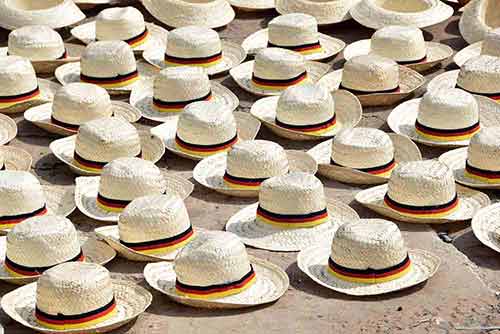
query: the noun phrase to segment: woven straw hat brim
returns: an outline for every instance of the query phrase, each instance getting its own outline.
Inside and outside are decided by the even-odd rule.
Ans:
[[[27,109],[24,114],[24,119],[29,122],[50,133],[66,136],[74,135],[76,132],[59,125],[52,123],[51,119],[53,103],[48,103]],[[137,121],[141,118],[141,111],[127,103],[119,101],[112,101],[113,116],[122,118],[128,122],[133,123]]]
[[[417,72],[405,66],[399,66],[400,71],[399,74],[400,81],[399,85],[400,91],[392,93],[376,93],[360,95],[356,95],[360,101],[362,106],[386,106],[395,104],[407,97],[425,84],[425,78]],[[327,74],[318,81],[319,84],[331,91],[338,90],[342,80],[342,70],[337,70]]]
[[[164,141],[167,150],[177,155],[188,159],[198,161],[206,157],[185,152],[184,152],[177,147],[175,140],[177,129],[178,115],[177,117],[171,118],[164,123],[151,129],[150,132]],[[233,112],[236,121],[238,137],[240,141],[253,140],[255,138],[260,129],[260,122],[246,112]]]
[[[248,190],[229,188],[224,182],[223,178],[226,168],[226,161],[227,153],[223,152],[203,159],[196,165],[193,171],[193,178],[200,184],[208,188],[217,192],[231,196],[242,197],[258,197],[258,190]],[[289,171],[304,172],[314,175],[317,171],[317,165],[315,160],[308,153],[300,151],[288,150],[286,152],[288,157]]]
[[[431,26],[444,21],[451,17],[454,11],[453,8],[438,0],[425,1],[430,4],[430,8],[423,10],[417,10],[411,11],[412,2],[418,6],[421,2],[417,0],[407,0],[405,4],[409,12],[404,12],[388,10],[377,5],[379,3],[372,0],[362,0],[355,5],[350,9],[350,13],[354,20],[364,26],[375,29],[379,29],[385,26],[392,25],[414,26],[420,28]]]
[[[195,307],[206,308],[242,308],[255,306],[270,303],[280,298],[287,291],[289,284],[289,279],[286,273],[279,267],[265,260],[249,256],[250,261],[256,274],[256,282],[246,290],[240,293],[230,296],[209,300],[201,300],[183,296],[177,294],[175,288],[176,276],[173,262],[167,262],[153,263],[146,265],[144,272],[144,276],[148,284],[154,289],[166,295],[170,298],[179,303]]]
[[[209,76],[212,76],[222,74],[239,65],[245,59],[247,55],[244,49],[238,44],[227,41],[221,41],[222,45],[222,58],[218,63],[203,68]],[[158,69],[169,67],[164,60],[165,56],[166,44],[162,44],[162,46],[157,46],[153,48],[146,49],[143,53],[143,57],[146,62]]]
[[[308,60],[320,60],[330,58],[336,55],[343,50],[346,45],[342,40],[326,35],[327,34],[318,33],[319,40],[322,48],[321,52],[305,55],[303,56]],[[261,49],[267,48],[268,40],[268,29],[263,29],[254,33],[249,36],[243,41],[242,46],[248,54],[253,55],[257,53]]]
[[[240,87],[246,91],[259,96],[276,96],[281,94],[281,91],[279,91],[257,87],[251,84],[252,72],[253,74],[254,60],[248,61],[237,66],[230,70],[230,74],[233,79],[238,85]],[[327,64],[313,61],[307,61],[305,64],[308,76],[308,80],[314,83],[318,82],[328,71],[331,67]]]
[[[452,71],[445,72],[441,74],[440,74],[435,77],[428,83],[427,87],[427,91],[434,91],[439,90],[445,88],[455,88],[456,86],[457,80],[460,70],[454,70]]]
[[[52,101],[55,93],[61,86],[57,83],[44,79],[37,78],[40,94],[38,98],[33,100],[17,103],[9,107],[5,108],[0,108],[0,113],[7,114],[13,114],[23,112],[27,109],[31,107],[46,103]]]
[[[349,9],[360,0],[334,0],[326,2],[320,2],[305,0],[276,0],[275,2],[277,12],[283,15],[293,13],[303,13],[311,15],[315,17],[319,25],[327,25],[342,22],[351,19],[351,15],[349,13]]]
[[[500,252],[500,203],[496,203],[482,209],[473,217],[471,224],[472,229],[474,234],[479,241],[497,252]]]
[[[313,246],[304,250],[299,253],[297,260],[298,267],[315,282],[329,289],[348,295],[361,296],[378,295],[397,291],[411,287],[421,283],[432,277],[438,269],[441,261],[438,257],[431,253],[422,250],[412,249],[408,251],[412,266],[410,272],[398,279],[382,283],[370,284],[349,282],[336,277],[329,273],[327,269],[328,258],[330,257],[331,248],[329,244],[324,244],[319,246]]]
[[[152,296],[150,292],[136,284],[125,280],[112,280],[117,312],[115,315],[104,322],[81,329],[55,330],[40,326],[35,318],[36,290],[36,283],[32,283],[16,289],[4,295],[1,301],[2,309],[14,320],[24,326],[43,333],[65,333],[94,334],[108,332],[120,327],[131,321],[144,312],[150,305],[152,300]]]
[[[418,134],[415,129],[415,123],[418,114],[420,99],[414,99],[404,102],[395,108],[394,108],[388,117],[387,122],[392,131],[409,137],[416,142],[429,146],[444,147],[454,147],[467,146],[470,140],[469,139],[457,141],[439,141],[426,138]],[[481,127],[495,127],[500,126],[500,104],[489,98],[482,96],[474,95],[479,106],[479,115]]]
[[[351,207],[339,201],[335,201],[329,200],[327,204],[330,220],[318,226],[310,228],[283,229],[267,224],[256,221],[256,213],[258,202],[243,208],[230,218],[225,227],[226,231],[236,234],[246,245],[266,250],[284,252],[295,252],[320,243],[331,240],[338,227],[346,223],[358,220],[359,216]]]
[[[13,119],[6,115],[0,114],[0,145],[4,145],[10,142],[11,141],[16,137],[17,133],[17,125],[15,121]]]
[[[166,122],[173,118],[177,118],[179,113],[173,112],[158,112],[153,105],[153,92],[152,81],[143,81],[133,89],[130,96],[130,104],[140,110],[144,118],[159,122]],[[214,100],[219,103],[228,107],[229,109],[234,110],[239,106],[239,98],[229,89],[215,81],[211,81],[211,90]]]
[[[282,137],[293,140],[317,140],[334,137],[340,131],[344,129],[349,129],[354,127],[360,122],[362,115],[362,107],[357,97],[348,91],[342,90],[332,92],[335,103],[335,109],[336,123],[333,128],[319,135],[313,135],[302,132],[284,128],[276,124],[276,113],[279,96],[265,97],[255,102],[252,106],[250,112],[255,118],[259,120],[274,133]]]
[[[481,55],[483,41],[480,42],[477,42],[466,47],[456,53],[453,59],[455,63],[458,67],[461,67],[466,62],[470,59],[474,58],[480,55]]]
[[[16,147],[8,146],[0,146],[0,155],[4,161],[4,165],[6,170],[20,171],[28,171],[31,169],[32,161],[32,156],[26,151],[22,149]]]
[[[100,176],[94,176],[92,177],[77,177],[75,180],[76,184],[75,191],[75,197],[74,199],[79,210],[85,215],[98,221],[109,222],[117,222],[120,213],[104,211],[97,204],[97,196],[99,188],[99,184]],[[179,176],[168,174],[166,171],[162,171],[166,184],[166,194],[174,194],[183,199],[187,198],[192,192],[195,186],[189,181]]]
[[[385,177],[375,175],[352,168],[338,166],[330,164],[332,140],[328,140],[321,143],[312,148],[307,152],[318,162],[318,173],[328,178],[351,184],[376,185],[387,182],[389,176]],[[406,136],[392,133],[388,134],[392,141],[394,149],[394,159],[396,163],[407,161],[416,161],[422,159],[421,153],[417,145],[411,139]]]
[[[458,185],[456,185],[456,189],[459,203],[457,209],[447,216],[439,218],[432,218],[412,217],[404,216],[384,204],[384,197],[387,192],[388,184],[383,184],[358,192],[355,197],[356,201],[366,207],[384,216],[404,222],[415,223],[437,224],[448,223],[470,220],[478,210],[490,204],[489,197],[482,192]]]
[[[76,135],[75,135],[59,139],[58,139],[50,143],[49,147],[52,152],[59,160],[68,165],[72,172],[78,175],[100,175],[100,172],[92,172],[78,167],[74,162],[73,155],[74,155]],[[154,163],[158,162],[165,153],[165,146],[163,142],[160,138],[151,135],[144,132],[139,132],[140,140],[141,138],[142,159],[150,161]]]
[[[267,10],[275,8],[275,5],[274,0],[229,0],[229,3],[234,7],[236,7],[241,10],[252,11],[254,11]]]
[[[466,5],[459,21],[459,32],[467,43],[472,44],[484,40],[487,33],[494,28],[490,26],[485,22],[486,12],[490,15],[493,22],[498,19],[498,12],[493,2],[489,7],[485,8],[488,5],[486,0],[474,0]]]

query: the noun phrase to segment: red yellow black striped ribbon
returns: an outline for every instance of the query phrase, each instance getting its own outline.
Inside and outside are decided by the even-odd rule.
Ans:
[[[465,171],[464,173],[466,177],[478,180],[482,182],[494,184],[500,183],[500,170],[497,171],[481,169],[470,165],[468,161],[469,160],[466,160]]]
[[[0,109],[3,108],[7,108],[17,104],[33,100],[38,98],[40,94],[40,91],[38,85],[36,88],[31,91],[24,93],[16,95],[6,96],[0,96]]]
[[[470,139],[472,136],[480,130],[480,125],[479,121],[471,126],[465,128],[455,129],[438,129],[430,127],[423,125],[416,120],[415,123],[415,129],[417,133],[423,137],[434,140],[441,141],[457,141]]]
[[[3,216],[0,217],[0,229],[9,229],[13,227],[17,224],[25,220],[26,219],[37,216],[41,216],[47,214],[47,209],[45,204],[44,206],[32,212],[15,215]]]
[[[86,159],[82,157],[75,151],[73,155],[74,163],[80,168],[89,171],[96,172],[100,172],[108,162],[99,162]],[[135,157],[141,158],[142,156],[142,151]]]
[[[251,80],[253,85],[267,89],[282,90],[294,85],[300,84],[306,80],[308,76],[306,71],[294,77],[289,79],[268,79],[260,78],[252,74]]]
[[[229,150],[238,140],[238,136],[237,134],[232,138],[225,142],[218,144],[205,145],[193,144],[183,141],[176,133],[175,141],[178,148],[182,151],[191,154],[199,156],[207,156],[212,155],[216,153],[223,152]]]
[[[222,50],[216,54],[204,57],[196,57],[186,58],[169,55],[165,52],[165,63],[173,66],[186,65],[200,66],[205,67],[212,66],[218,63],[222,60]]]
[[[153,97],[153,105],[156,110],[160,112],[182,112],[185,106],[191,103],[201,101],[208,101],[212,99],[212,93],[210,90],[209,93],[204,96],[190,100],[184,101],[163,101],[159,99]]]
[[[423,58],[415,60],[405,61],[398,61],[396,62],[400,65],[410,65],[423,63],[427,61],[427,56],[426,54]]]
[[[139,79],[139,74],[137,69],[129,73],[121,75],[121,74],[114,77],[109,78],[99,77],[95,77],[84,75],[82,72],[80,75],[80,80],[83,82],[95,84],[103,87],[104,88],[118,88],[130,85],[131,84]]]
[[[355,95],[360,95],[377,94],[381,94],[398,93],[400,92],[400,88],[398,85],[396,88],[392,89],[377,91],[368,91],[356,90],[348,88],[340,84],[339,89],[347,90],[348,91]]]
[[[84,261],[85,257],[81,249],[80,248],[80,252],[73,258],[66,261],[63,261],[50,266],[42,267],[31,267],[18,264],[11,260],[7,257],[5,257],[4,265],[6,269],[12,276],[21,277],[30,276],[28,277],[41,275],[43,272],[61,263],[77,261]]]
[[[275,121],[277,125],[283,128],[312,135],[320,135],[325,133],[329,131],[335,127],[336,123],[336,115],[334,114],[331,118],[326,121],[320,123],[308,125],[292,125],[281,121],[276,117]]]
[[[97,195],[97,199],[96,199],[98,207],[106,211],[116,212],[120,212],[132,201],[130,200],[120,200],[107,198],[102,195],[99,192]]]
[[[367,168],[351,168],[362,172],[363,172],[371,174],[377,176],[385,177],[389,176],[394,168],[395,168],[396,164],[394,159],[393,159],[386,164],[379,166]],[[337,163],[331,158],[330,160],[332,165],[333,165],[346,168],[350,168],[351,167],[346,167],[341,165]]]
[[[133,48],[134,48],[145,43],[149,35],[149,31],[145,27],[144,31],[139,34],[138,35],[128,39],[124,40],[124,42],[125,42],[131,46]]]
[[[145,254],[162,254],[169,253],[185,245],[193,238],[194,232],[190,225],[189,228],[183,232],[179,234],[172,237],[149,241],[141,242],[126,242],[120,239],[120,243],[129,248],[137,252]]]
[[[482,96],[487,97],[499,103],[500,103],[500,92],[496,93],[479,93],[470,91],[465,89],[461,87],[457,84],[455,87],[463,90],[471,94],[479,95]]]
[[[458,197],[456,194],[452,200],[446,203],[440,205],[420,206],[416,206],[399,203],[391,199],[387,193],[384,197],[384,202],[387,206],[405,216],[408,216],[420,218],[438,218],[446,216],[450,214],[455,211],[458,207],[459,202]]]
[[[319,40],[317,41],[312,43],[308,43],[299,45],[290,46],[286,46],[274,44],[269,41],[267,47],[276,47],[286,49],[300,53],[305,55],[317,53],[322,51],[322,47]]]
[[[263,208],[259,205],[257,209],[256,215],[259,221],[278,227],[283,228],[305,228],[314,227],[322,224],[329,221],[329,217],[328,212],[326,208],[322,210],[305,214],[280,214],[269,211]]]
[[[267,179],[268,178],[249,178],[239,177],[233,176],[227,173],[227,171],[226,171],[223,177],[224,182],[228,187],[236,189],[249,190],[258,190],[260,186],[261,183]]]
[[[69,131],[76,133],[78,131],[79,127],[79,125],[75,125],[57,120],[52,114],[51,117],[51,123],[53,123],[53,124],[64,128]]]

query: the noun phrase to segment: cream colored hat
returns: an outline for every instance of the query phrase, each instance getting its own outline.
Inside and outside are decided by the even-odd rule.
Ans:
[[[344,68],[330,73],[321,78],[318,83],[331,91],[339,89],[344,89],[349,91],[357,96],[363,106],[383,106],[395,104],[413,93],[425,83],[425,78],[415,71],[404,66],[398,65],[394,60],[381,56],[372,54],[353,57],[344,63]]]
[[[417,223],[434,223],[438,224],[470,220],[479,209],[490,204],[490,200],[486,194],[455,184],[453,173],[446,165],[436,160],[417,161],[400,163],[393,171],[387,184],[381,185],[358,192],[355,197],[356,201],[365,206],[384,216],[406,222]]]
[[[36,281],[44,271],[58,264],[71,261],[84,261],[103,265],[111,260],[116,256],[116,252],[104,242],[98,241],[94,238],[80,238],[74,226],[70,220],[61,216],[45,215],[47,216],[29,218],[18,224],[6,236],[0,237],[0,280],[13,284],[26,284]]]
[[[2,144],[3,145],[7,144],[13,140],[16,136],[18,131],[16,122],[10,117],[6,115],[0,114],[0,148]]]
[[[226,230],[235,234],[248,246],[275,251],[299,251],[305,248],[331,239],[338,227],[348,222],[358,220],[359,216],[352,208],[341,202],[326,199],[321,181],[311,174],[296,172],[270,178],[262,183],[259,193],[259,202],[245,207],[230,218],[226,225]]]
[[[215,101],[232,110],[236,109],[239,104],[238,98],[229,89],[215,81],[210,81],[208,76],[202,68],[189,66],[181,66],[179,67],[172,67],[161,70],[152,80],[144,80],[133,89],[130,96],[130,104],[142,111],[143,117],[149,119],[160,122],[166,122],[174,118],[183,111],[184,107],[193,102],[206,100]]]
[[[387,122],[392,131],[408,136],[415,141],[426,145],[448,147],[467,146],[471,137],[482,128],[500,126],[500,104],[486,97],[474,95],[457,88],[445,88],[438,90],[430,90],[420,99],[416,99],[404,102],[395,108],[388,117]]]
[[[118,158],[104,166],[101,176],[93,177],[76,177],[75,202],[80,211],[87,216],[96,220],[110,222],[117,222],[119,215],[128,204],[136,198],[151,195],[158,195],[162,194],[177,195],[183,199],[187,198],[193,190],[193,184],[184,178],[169,174],[161,170],[151,162],[137,158]]]
[[[24,150],[16,147],[10,146],[0,145],[0,171],[8,170],[9,171],[30,171],[32,163],[32,158],[31,154]],[[0,119],[2,118],[0,115]]]
[[[56,140],[50,143],[49,147],[54,155],[60,160],[69,166],[72,171],[79,175],[99,175],[106,164],[115,159],[122,157],[140,157],[144,159],[155,163],[159,161],[165,152],[165,146],[163,142],[160,138],[144,133],[139,133],[134,126],[121,118],[117,117],[108,117],[93,120],[85,123],[80,126],[76,135]]]
[[[319,174],[338,181],[354,184],[381,184],[387,182],[393,169],[401,162],[421,160],[422,158],[419,148],[408,137],[397,134],[388,134],[380,130],[372,128],[357,127],[343,130],[337,134],[333,140],[322,142],[307,152],[317,161]]]
[[[453,8],[438,0],[396,0],[388,1],[366,0],[361,0],[349,10],[351,15],[358,23],[364,26],[375,29],[379,29],[385,26],[392,25],[397,25],[414,26],[420,28],[431,26],[444,21],[451,17],[454,11]]]
[[[308,61],[299,53],[285,49],[273,47],[259,50],[255,56],[255,60],[246,62],[230,70],[230,74],[234,81],[243,89],[253,94],[262,96],[279,95],[285,89],[292,86],[302,84],[309,82],[315,83],[324,75],[329,71],[329,65],[317,62]]]
[[[255,102],[252,106],[250,112],[253,116],[263,122],[265,126],[278,135],[293,140],[316,140],[333,136],[343,129],[352,128],[358,124],[362,116],[362,108],[360,102],[352,93],[342,90],[331,93],[325,88],[315,84],[306,83],[302,85],[288,87],[280,96],[265,97]]]
[[[214,75],[221,74],[240,64],[246,57],[246,52],[240,45],[227,41],[221,41],[217,32],[207,27],[191,25],[175,29],[169,32],[168,39],[165,44],[152,48],[146,50],[143,54],[143,58],[154,67],[159,68],[190,65],[203,68],[210,75]]]
[[[497,252],[500,252],[500,210],[500,203],[496,203],[486,207],[480,210],[473,218],[471,224],[472,230],[477,239],[482,243]]]
[[[243,197],[257,197],[261,183],[270,177],[283,175],[289,172],[305,172],[314,175],[317,170],[317,165],[314,159],[305,152],[297,151],[287,151],[277,143],[264,140],[251,140],[236,143],[228,152],[219,153],[206,158],[199,162],[193,170],[193,178],[202,185],[217,192],[232,196]]]
[[[250,35],[243,41],[242,46],[248,54],[255,54],[258,50],[270,47],[277,47],[287,49],[301,53],[308,60],[319,60],[333,57],[341,51],[345,47],[345,43],[341,40],[318,32],[318,25],[316,19],[311,15],[300,13],[293,13],[276,17],[269,22],[267,29],[260,30]]]
[[[488,32],[499,26],[500,15],[500,11],[498,11],[498,3],[494,0],[472,0],[465,8],[459,22],[459,29],[462,36],[469,44],[475,43],[484,40]]]
[[[234,112],[226,106],[213,101],[202,101],[192,103],[185,107],[185,111],[178,116],[150,130],[152,134],[162,139],[165,143],[166,148],[174,154],[193,160],[199,160],[217,153],[226,152],[235,144],[239,141],[252,140],[255,138],[260,128],[260,122],[252,117],[248,113],[240,112]]]
[[[356,4],[359,0],[276,0],[275,3],[277,11],[283,15],[293,13],[304,13],[315,17],[320,25],[326,25],[345,21],[351,18],[349,12],[350,8]]]
[[[215,308],[241,308],[270,303],[280,298],[286,291],[289,285],[288,275],[280,268],[273,264],[261,259],[248,256],[244,245],[238,237],[232,233],[217,231],[211,231],[197,237],[180,251],[173,263],[164,262],[147,265],[144,270],[145,279],[152,288],[165,294],[176,302],[196,307]]]
[[[81,83],[71,83],[62,87],[56,92],[53,102],[30,108],[24,114],[24,119],[49,132],[66,136],[76,134],[80,126],[89,121],[101,118],[114,116],[119,117],[128,122],[135,122],[141,118],[141,111],[125,102],[115,101],[111,101],[110,96],[104,88],[93,84]]]
[[[2,308],[11,318],[24,326],[43,333],[104,333],[120,327],[133,320],[147,309],[152,300],[152,294],[145,289],[132,282],[123,280],[112,280],[107,269],[97,264],[80,262],[67,262],[47,270],[42,274],[37,282],[19,288],[3,296],[1,303]],[[90,313],[92,320],[88,320]]]
[[[470,59],[482,55],[487,55],[496,57],[500,57],[500,28],[496,28],[486,33],[484,40],[474,43],[468,46],[456,53],[453,59],[456,64],[460,67],[466,62]]]
[[[24,171],[18,171],[9,170],[5,171],[0,171],[0,203],[0,230],[4,232],[8,232],[17,224],[28,218],[49,214],[63,216],[67,216],[75,210],[74,195],[74,190],[71,188],[66,188],[47,185],[42,186],[37,178],[31,173]]]
[[[274,0],[228,0],[230,4],[234,7],[236,7],[241,10],[248,11],[258,11],[274,9],[275,8],[275,4]]]
[[[317,283],[329,289],[345,294],[359,296],[379,295],[396,291],[411,287],[426,281],[434,275],[438,269],[441,261],[436,255],[420,249],[407,249],[405,242],[399,229],[395,223],[381,219],[362,219],[342,225],[337,231],[330,245],[326,244],[315,245],[300,252],[297,259],[298,266],[304,273]]]

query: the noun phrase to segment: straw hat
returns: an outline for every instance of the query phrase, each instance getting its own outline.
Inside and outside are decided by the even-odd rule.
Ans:
[[[500,126],[500,104],[486,97],[474,95],[457,88],[447,88],[438,90],[430,90],[420,99],[416,99],[404,102],[395,108],[388,117],[387,122],[392,131],[408,136],[413,140],[425,145],[447,147],[467,146],[471,137],[482,128]]]
[[[231,233],[219,231],[211,231],[197,237],[180,251],[173,263],[164,262],[147,265],[144,270],[144,277],[151,287],[177,302],[195,307],[214,308],[241,308],[255,306],[270,303],[280,298],[286,291],[289,285],[288,275],[282,269],[271,263],[261,259],[248,256],[244,245],[238,237]]]
[[[68,26],[83,20],[85,16],[75,4],[72,0],[65,0],[45,1],[41,3],[40,1],[20,1],[0,0],[0,27],[8,30],[12,30],[29,25],[46,25],[52,28],[60,28]]]
[[[375,54],[395,60],[399,64],[420,72],[433,67],[446,60],[453,55],[453,50],[448,46],[444,44],[432,42],[426,42],[422,32],[419,28],[410,26],[387,26],[378,30],[372,35],[371,39],[360,40],[348,45],[344,51],[344,58],[348,60],[356,56],[370,54]]]
[[[499,207],[500,209],[500,203],[496,203],[486,207],[480,210],[473,218],[471,224],[472,230],[474,234],[479,241],[497,252],[500,252],[500,219],[497,218],[500,217]]]
[[[420,249],[407,249],[405,242],[397,225],[393,222],[381,219],[362,219],[342,225],[337,231],[330,245],[326,244],[315,245],[300,252],[297,259],[298,267],[315,282],[329,289],[349,295],[364,296],[384,294],[408,288],[424,282],[433,276],[437,271],[441,261],[436,255]]]
[[[304,13],[315,17],[320,25],[326,25],[345,21],[351,18],[349,12],[350,8],[356,4],[359,0],[276,0],[275,3],[277,11],[281,14],[300,13]]]
[[[51,100],[60,85],[45,79],[38,79],[32,65],[28,59],[17,56],[0,56],[0,82],[3,82],[0,86],[0,113],[6,114],[23,112],[30,107],[45,103]]]
[[[193,25],[203,26],[211,28],[217,28],[222,27],[228,24],[234,19],[235,15],[234,11],[226,0],[206,0],[202,1],[196,0],[143,0],[142,3],[149,13],[157,19],[168,26],[177,28],[178,27]]]
[[[304,56],[296,52],[285,49],[273,47],[259,50],[255,56],[255,60],[246,62],[230,70],[230,74],[234,81],[243,89],[253,94],[263,96],[279,95],[285,89],[291,86],[302,84],[309,82],[315,83],[324,75],[328,72],[330,66],[327,64],[305,60]]]
[[[15,171],[30,171],[32,163],[32,158],[31,154],[24,150],[16,147],[8,146],[0,146],[0,171],[6,170]],[[0,115],[0,120],[2,117]]]
[[[318,60],[330,58],[336,55],[345,47],[345,43],[341,40],[318,32],[318,25],[316,20],[313,16],[301,13],[293,13],[276,17],[269,22],[267,29],[262,29],[250,35],[243,41],[242,46],[248,54],[255,54],[258,50],[270,47],[278,47],[298,52],[304,55],[307,60]]]
[[[384,216],[406,222],[417,223],[446,223],[470,220],[479,209],[490,204],[490,200],[486,194],[456,184],[452,170],[437,160],[425,160],[400,163],[393,171],[387,184],[374,187],[358,192],[355,198],[357,202]]]
[[[389,1],[361,0],[349,10],[351,15],[358,23],[364,26],[375,29],[379,29],[385,26],[392,25],[397,25],[414,26],[420,28],[431,26],[444,21],[451,17],[454,11],[453,8],[438,0],[395,0]]]
[[[13,119],[6,115],[0,114],[0,149],[2,144],[3,145],[7,144],[11,141],[16,137],[18,131],[16,122]]]
[[[189,66],[181,66],[167,68],[162,70],[151,80],[146,81],[144,80],[133,89],[130,96],[130,104],[135,107],[141,110],[143,117],[149,119],[160,122],[165,122],[175,118],[182,111],[184,107],[193,102],[207,100],[212,100],[217,102],[232,110],[238,108],[239,100],[229,89],[215,81],[210,81],[208,76],[202,68]]]
[[[275,4],[274,0],[228,0],[231,5],[241,10],[248,11],[258,11],[274,9],[275,8]]]
[[[93,84],[81,83],[71,83],[62,87],[56,92],[53,102],[30,108],[24,114],[24,119],[49,132],[65,136],[76,134],[80,126],[89,121],[101,118],[114,116],[119,117],[128,122],[135,122],[141,118],[141,111],[125,102],[115,101],[111,101],[110,96],[104,88]]]
[[[95,18],[95,20],[89,21],[70,30],[72,36],[85,44],[89,44],[96,41],[122,40],[131,46],[135,53],[141,53],[146,49],[166,42],[168,32],[163,28],[152,23],[145,23],[143,14],[137,9],[133,7],[118,7],[114,8],[107,8],[101,11]]]
[[[381,184],[387,182],[393,169],[401,162],[421,160],[422,158],[419,148],[408,137],[392,133],[388,134],[378,129],[360,127],[356,128],[343,130],[336,135],[334,139],[323,142],[312,148],[307,152],[317,161],[319,174],[328,178],[351,184]]]
[[[103,168],[101,176],[91,177],[76,177],[75,199],[76,205],[83,214],[96,220],[110,222],[117,222],[119,215],[128,204],[136,198],[151,195],[158,195],[162,194],[177,195],[183,199],[187,198],[193,190],[193,184],[184,178],[169,174],[161,170],[151,162],[137,158],[120,158],[112,161]]]
[[[18,224],[6,236],[0,237],[0,280],[13,284],[26,284],[36,281],[44,271],[58,264],[71,261],[84,261],[103,265],[115,258],[116,252],[105,243],[98,241],[94,238],[79,238],[77,231],[70,220],[61,216],[45,215],[47,216],[29,218]]]
[[[260,128],[260,122],[252,117],[248,113],[240,112],[234,112],[226,106],[213,101],[201,101],[192,103],[185,107],[185,111],[178,116],[150,130],[153,135],[155,135],[163,140],[167,149],[176,155],[193,160],[199,160],[217,153],[226,152],[238,141],[253,140],[256,136]]]
[[[318,84],[322,85],[331,91],[342,89],[348,90],[358,97],[363,106],[385,106],[394,104],[409,96],[422,86],[425,82],[425,78],[417,72],[407,67],[399,65],[393,60],[388,58],[373,54],[368,54],[354,57],[345,62],[343,69],[329,73],[319,80]]]
[[[221,74],[240,64],[246,57],[246,52],[240,45],[227,41],[221,41],[217,32],[207,27],[192,25],[175,29],[169,32],[167,42],[150,49],[144,50],[143,57],[147,62],[157,68],[162,68],[187,65],[201,67],[210,75]]]
[[[106,164],[114,159],[124,157],[133,157],[137,156],[155,163],[159,161],[165,152],[165,147],[163,141],[157,137],[144,133],[139,133],[134,126],[121,118],[117,117],[108,117],[93,120],[85,123],[80,126],[76,135],[56,140],[50,143],[49,147],[54,155],[60,160],[69,166],[72,171],[79,175],[99,175]]]
[[[496,57],[500,57],[500,28],[496,28],[486,33],[484,40],[474,43],[468,46],[456,53],[453,59],[456,64],[460,67],[466,62],[470,59],[482,55],[487,55]]]
[[[484,40],[487,33],[498,26],[498,23],[500,19],[500,13],[498,10],[496,1],[488,0],[473,0],[465,7],[459,22],[459,29],[462,36],[469,44]]]
[[[41,185],[38,179],[33,175],[26,171],[7,170],[0,172],[0,198],[3,198],[0,202],[0,231],[7,232],[11,230],[15,225],[28,218],[48,214],[63,216],[67,216],[75,210],[74,196],[74,192],[72,188],[65,188],[48,185]]]
[[[342,129],[352,128],[358,124],[362,116],[362,108],[358,99],[352,93],[342,90],[331,93],[323,87],[315,84],[306,83],[302,85],[288,87],[280,96],[265,97],[255,102],[252,106],[250,112],[253,116],[263,122],[265,126],[278,135],[293,140],[315,140],[332,137]]]
[[[132,282],[123,280],[112,280],[107,269],[97,264],[78,262],[67,262],[45,271],[36,283],[32,283],[4,295],[1,301],[2,308],[10,317],[24,326],[43,333],[79,333],[86,334],[107,332],[122,326],[133,320],[147,309],[152,300],[152,294],[145,289]],[[90,321],[88,314],[92,315]]]
[[[217,192],[232,196],[243,197],[257,197],[261,182],[271,177],[283,175],[289,172],[305,172],[314,175],[317,170],[317,165],[314,159],[305,152],[286,150],[277,143],[264,140],[251,140],[236,143],[228,152],[219,153],[203,159],[194,167],[193,176],[196,181],[202,185]]]
[[[235,234],[247,245],[258,248],[275,251],[299,251],[305,248],[331,239],[338,227],[348,222],[358,220],[358,214],[346,204],[339,201],[326,200],[322,182],[311,174],[297,172],[270,178],[263,182],[259,192],[259,202],[245,207],[230,218],[226,225],[226,230]]]

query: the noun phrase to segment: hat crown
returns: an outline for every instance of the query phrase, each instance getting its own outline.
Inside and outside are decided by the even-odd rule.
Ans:
[[[145,30],[145,24],[143,15],[139,10],[133,7],[118,7],[114,8],[108,8],[103,10],[97,15],[95,23],[96,37],[97,40],[126,40],[139,35]]]
[[[500,155],[500,127],[491,127],[487,128],[483,128],[471,138],[467,152],[467,162],[474,167],[492,171],[500,171],[500,162],[498,158]]]
[[[397,61],[409,61],[420,60],[426,56],[426,46],[422,31],[418,28],[405,26],[387,26],[376,31],[371,38],[371,52]]]
[[[30,92],[36,89],[38,85],[35,71],[30,61],[26,58],[18,56],[4,56],[0,58],[0,82],[3,82],[0,86],[0,96],[10,96],[22,94]]]
[[[12,31],[8,37],[8,54],[22,56],[28,58],[31,60],[47,60],[56,59],[62,56],[65,51],[64,43],[62,37],[54,30],[48,26],[38,25],[31,26],[25,26]]]
[[[184,101],[188,101],[200,98],[208,95],[211,90],[211,86],[209,78],[205,71],[201,67],[185,66],[179,66],[177,67],[168,67],[159,72],[154,79],[154,97],[162,101],[171,102]]]
[[[99,41],[88,44],[81,56],[81,73],[87,76],[99,78],[110,78],[131,73],[137,69],[136,62],[132,49],[128,44],[122,41]]]
[[[318,29],[317,20],[311,15],[300,13],[293,13],[279,16],[270,21],[268,27],[268,40],[273,44],[281,46],[295,46],[305,44],[314,43],[318,41]]]
[[[166,49],[166,54],[177,57],[185,58],[202,57],[206,57],[214,55],[220,52],[222,47],[219,35],[215,30],[206,27],[198,26],[185,26],[173,30],[169,32]]]
[[[486,33],[485,39],[483,40],[481,50],[481,54],[486,55],[494,56],[496,57],[500,57],[500,28],[498,28],[490,31]]]
[[[457,80],[457,85],[466,90],[473,93],[494,94],[500,92],[500,57],[495,57],[487,55],[479,55],[481,56],[474,57],[468,60],[461,66]]]
[[[0,171],[0,198],[3,198],[0,202],[0,216],[9,216],[30,213],[41,208],[45,205],[45,194],[39,181],[35,176],[28,172],[20,171]]]
[[[255,58],[253,73],[256,77],[264,79],[277,80],[290,79],[298,76],[306,71],[305,58],[300,54],[296,52],[279,48],[266,48],[258,51]]]
[[[350,89],[371,92],[389,90],[397,88],[399,84],[399,66],[394,60],[376,55],[371,54],[353,57],[345,63],[342,74],[342,86]]]

